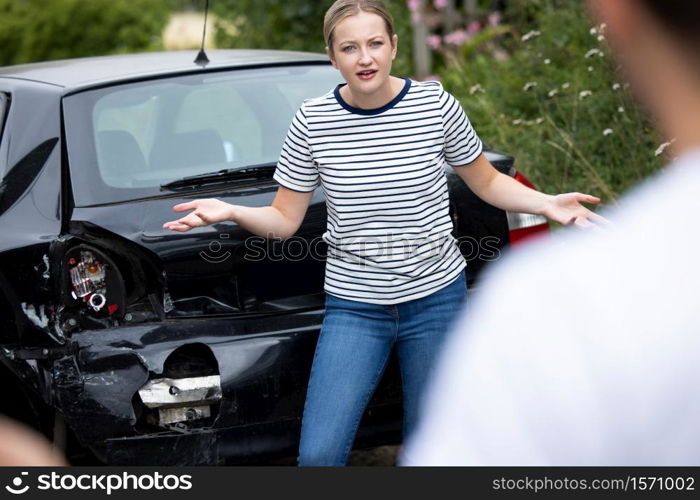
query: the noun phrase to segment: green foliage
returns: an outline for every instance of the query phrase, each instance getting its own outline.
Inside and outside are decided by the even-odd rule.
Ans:
[[[499,26],[488,26],[475,35],[473,39],[456,48],[455,50],[457,58],[451,63],[459,65],[461,60],[472,58],[475,52],[499,36],[510,33],[511,29],[508,25],[501,25]]]
[[[322,31],[324,14],[334,0],[311,1],[307,0],[218,0],[210,5],[222,21],[217,26],[216,43],[218,47],[259,48],[297,50],[323,53],[325,47]],[[394,18],[400,42],[398,54],[393,67],[393,75],[409,75],[411,71],[411,35],[410,16],[404,0],[385,0]]]
[[[543,190],[551,193],[573,191],[588,192],[602,197],[605,202],[612,202],[624,191],[658,169],[664,159],[654,154],[660,141],[645,114],[634,101],[624,79],[611,59],[599,28],[591,32],[593,25],[579,2],[550,0],[512,0],[504,20],[520,28],[500,41],[501,46],[510,56],[502,61],[485,50],[469,50],[468,56],[453,61],[441,71],[444,87],[459,98],[482,139],[494,149],[510,152],[516,156],[516,165]]]
[[[0,65],[6,65],[74,57],[155,50],[162,48],[161,35],[169,14],[166,0],[0,0]]]
[[[168,6],[171,10],[175,12],[190,11],[204,11],[205,0],[166,0]]]

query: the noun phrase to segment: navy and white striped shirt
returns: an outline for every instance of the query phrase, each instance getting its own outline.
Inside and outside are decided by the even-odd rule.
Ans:
[[[450,217],[445,165],[462,166],[472,163],[482,152],[482,144],[459,103],[436,82],[417,82],[407,79],[404,89],[384,107],[369,110],[352,107],[343,100],[339,92],[340,86],[323,96],[305,101],[294,117],[282,150],[274,177],[283,187],[302,192],[310,192],[320,185],[326,197],[328,213],[327,230],[323,236],[329,247],[326,266],[325,291],[340,298],[377,304],[395,304],[427,296],[454,281],[466,264],[451,233],[453,225]]]

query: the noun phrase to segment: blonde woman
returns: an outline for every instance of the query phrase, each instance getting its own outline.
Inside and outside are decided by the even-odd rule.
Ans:
[[[458,102],[436,82],[417,82],[392,76],[391,69],[399,45],[392,18],[381,0],[337,0],[328,10],[323,24],[328,57],[347,82],[320,97],[305,101],[292,121],[274,176],[280,185],[272,206],[259,208],[231,205],[214,199],[198,200],[176,206],[175,211],[193,211],[184,217],[164,225],[176,232],[223,221],[233,221],[256,234],[289,238],[300,226],[314,190],[321,185],[328,207],[327,232],[323,235],[329,247],[325,278],[326,310],[313,362],[303,415],[299,456],[299,465],[345,465],[362,415],[395,345],[399,360],[404,394],[404,435],[409,435],[415,424],[421,395],[446,331],[466,300],[465,263],[453,238],[445,171],[447,162],[480,198],[502,209],[544,215],[560,223],[586,226],[599,218],[579,202],[597,203],[598,198],[576,193],[550,196],[527,188],[495,170],[482,153],[482,144]]]

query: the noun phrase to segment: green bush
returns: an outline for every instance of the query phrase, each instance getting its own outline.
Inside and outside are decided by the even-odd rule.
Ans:
[[[445,58],[448,66],[439,71],[445,87],[459,98],[480,136],[491,148],[510,152],[516,156],[516,165],[543,190],[549,192],[583,191],[600,196],[606,203],[614,201],[621,193],[658,169],[664,159],[654,153],[661,142],[645,114],[634,102],[623,76],[609,56],[603,29],[595,27],[579,2],[548,0],[512,0],[503,18],[512,27],[496,43],[489,37],[475,38],[462,49],[463,56],[453,59]]]
[[[65,58],[162,49],[161,34],[168,19],[169,12],[166,0],[0,0],[0,65],[6,65]]]

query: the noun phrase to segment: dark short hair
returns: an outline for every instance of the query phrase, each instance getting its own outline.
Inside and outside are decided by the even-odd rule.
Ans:
[[[682,41],[700,46],[700,1],[696,0],[642,0],[650,12],[673,34]]]

